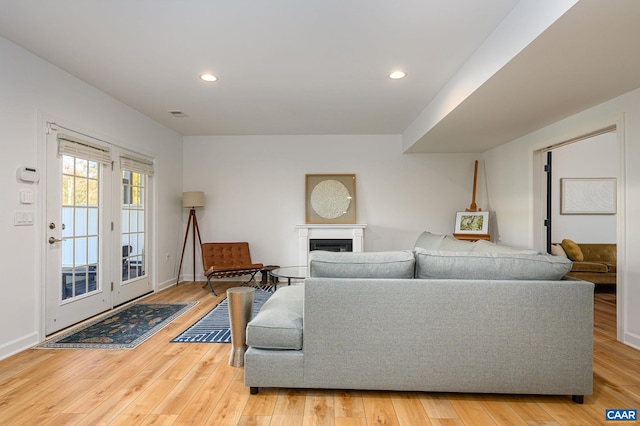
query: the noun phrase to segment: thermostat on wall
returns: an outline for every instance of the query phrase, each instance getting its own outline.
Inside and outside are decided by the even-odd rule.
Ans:
[[[34,183],[39,181],[39,173],[38,169],[30,167],[20,167],[17,171],[18,178],[22,181],[27,182],[34,182]]]

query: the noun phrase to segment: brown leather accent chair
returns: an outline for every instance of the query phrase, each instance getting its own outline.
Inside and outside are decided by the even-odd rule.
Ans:
[[[220,243],[202,243],[201,248],[204,270],[204,274],[207,278],[207,282],[212,293],[217,296],[211,282],[212,279],[229,278],[250,275],[249,279],[245,284],[255,281],[255,276],[263,267],[263,263],[252,263],[248,242],[222,242]]]

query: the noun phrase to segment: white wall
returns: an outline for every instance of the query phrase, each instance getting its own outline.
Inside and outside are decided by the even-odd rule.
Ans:
[[[617,163],[616,132],[609,132],[553,149],[552,154],[553,185],[552,192],[552,242],[561,242],[565,237],[581,243],[616,243],[617,216],[609,214],[605,215],[574,215],[560,214],[561,201],[560,196],[560,183],[562,178],[605,178],[617,176]]]
[[[640,259],[637,255],[640,251],[640,222],[632,219],[640,215],[640,168],[635,164],[640,157],[640,89],[638,89],[539,130],[509,143],[486,152],[483,156],[487,173],[487,189],[489,204],[498,216],[498,232],[495,236],[503,243],[519,245],[533,245],[538,226],[534,221],[533,201],[535,184],[533,180],[533,152],[612,125],[618,125],[617,133],[620,141],[618,152],[618,227],[617,231],[618,253],[618,309],[620,314],[618,326],[619,338],[628,344],[640,348],[640,300]]]
[[[155,285],[162,286],[174,282],[177,271],[175,254],[181,239],[181,213],[180,200],[182,188],[182,140],[180,136],[110,97],[0,37],[0,145],[4,152],[0,159],[0,198],[4,201],[0,215],[0,229],[3,239],[0,267],[4,278],[0,283],[0,356],[2,358],[37,343],[41,338],[42,292],[41,272],[44,265],[40,254],[44,243],[45,225],[42,215],[44,178],[37,184],[18,182],[15,171],[21,166],[40,166],[39,145],[41,139],[42,117],[46,116],[90,130],[98,136],[117,144],[156,158],[157,163],[156,184],[157,237],[155,243],[158,253],[172,253],[169,263],[163,260],[157,264]],[[35,216],[34,226],[14,226],[15,211],[32,211]],[[36,203],[31,205],[19,204],[19,190],[31,188],[36,193]]]
[[[44,182],[34,185],[17,182],[15,174],[17,167],[38,165],[40,113],[93,130],[97,135],[156,158],[157,197],[156,286],[172,285],[176,272],[188,213],[179,206],[182,190],[205,190],[208,206],[198,212],[203,241],[249,240],[255,261],[285,265],[297,264],[297,240],[294,225],[304,223],[304,177],[306,173],[355,173],[357,177],[357,220],[366,224],[365,250],[409,249],[422,230],[451,234],[456,213],[470,204],[474,155],[453,154],[402,154],[401,136],[285,136],[195,137],[182,137],[0,37],[0,143],[5,152],[0,158],[0,195],[3,201],[0,224],[4,239],[0,264],[6,278],[0,283],[0,322],[0,359],[38,342],[41,332],[42,266],[40,252],[45,236],[40,203]],[[622,124],[618,131],[624,141],[620,186],[619,215],[628,218],[618,226],[619,274],[624,284],[620,301],[625,342],[640,347],[640,312],[634,308],[640,305],[640,258],[631,254],[640,252],[640,222],[629,220],[640,214],[640,170],[632,160],[640,158],[640,89],[484,153],[481,164],[477,202],[482,209],[492,211],[492,239],[516,246],[533,246],[534,238],[532,152],[612,124]],[[15,211],[33,210],[36,220],[34,226],[14,227]],[[19,189],[34,188],[38,202],[30,207],[19,203]],[[190,267],[185,266],[182,273],[191,274]],[[190,265],[189,252],[184,265]]]
[[[470,205],[475,156],[444,154],[401,154],[401,135],[382,136],[252,136],[184,137],[184,191],[201,190],[206,192],[207,206],[197,212],[203,241],[246,241],[250,243],[252,260],[266,264],[296,265],[298,261],[296,225],[304,223],[305,174],[340,173],[356,173],[357,222],[365,224],[365,251],[412,249],[417,236],[425,229],[435,233],[453,233],[456,211],[463,210]],[[479,183],[478,202],[482,208],[483,184]],[[185,265],[191,265],[191,251],[188,247]],[[191,276],[193,266],[187,266],[184,275]],[[203,274],[200,266],[195,274]],[[186,210],[182,221],[188,219]]]

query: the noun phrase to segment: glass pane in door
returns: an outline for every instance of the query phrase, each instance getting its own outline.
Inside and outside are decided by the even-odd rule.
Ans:
[[[122,206],[121,210],[122,218],[122,283],[146,275],[145,237],[146,238],[144,217],[146,213],[146,202],[145,198],[146,184],[146,175],[136,172],[126,170],[122,170]]]
[[[99,208],[100,168],[97,162],[63,154],[62,203],[62,301],[94,292],[100,289],[98,269],[99,265]]]

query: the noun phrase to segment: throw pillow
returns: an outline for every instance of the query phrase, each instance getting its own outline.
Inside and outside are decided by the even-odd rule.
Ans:
[[[565,251],[560,244],[552,244],[551,249],[551,254],[555,256],[559,256],[567,258],[568,257]]]
[[[562,247],[566,253],[568,258],[573,261],[584,261],[584,256],[578,244],[573,241],[569,239],[563,239],[561,243]]]

